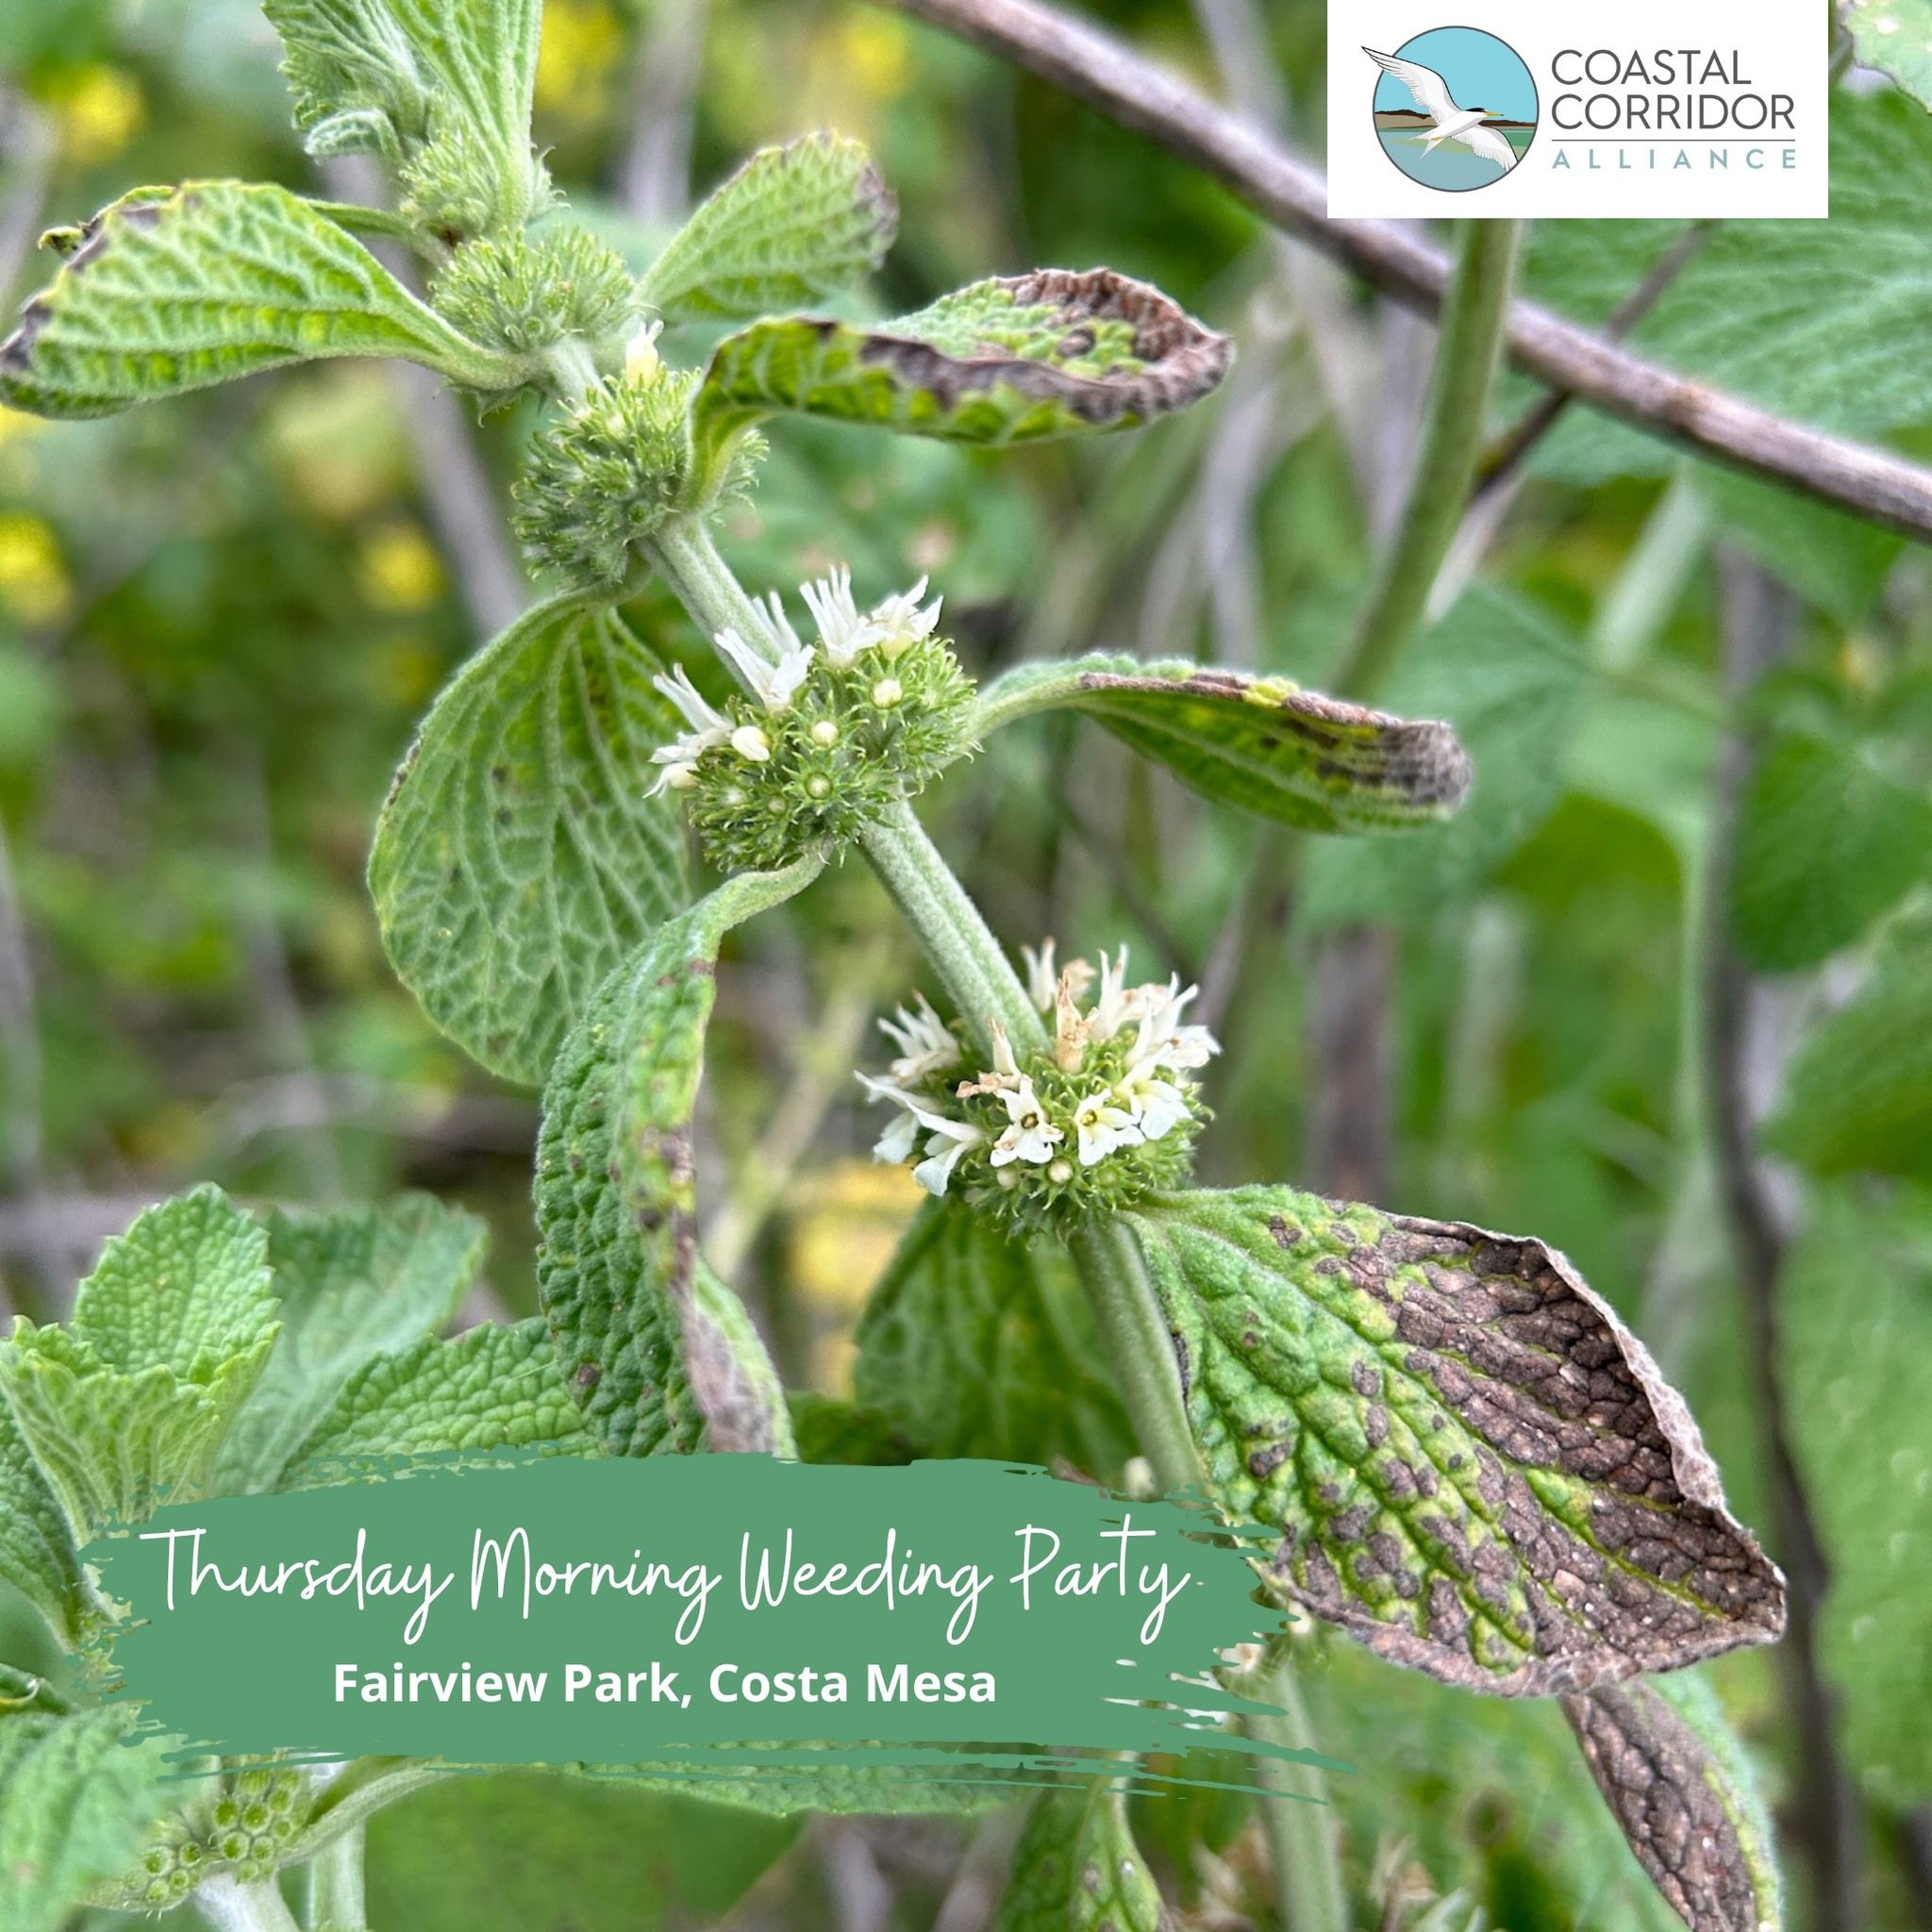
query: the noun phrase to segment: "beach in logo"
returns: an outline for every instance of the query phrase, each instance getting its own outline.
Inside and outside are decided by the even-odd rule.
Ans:
[[[1365,47],[1363,51],[1380,70],[1373,93],[1373,115],[1380,143],[1393,164],[1412,179],[1443,192],[1459,192],[1492,185],[1515,168],[1536,135],[1539,108],[1537,90],[1527,65],[1507,42],[1480,29],[1454,25],[1431,29],[1407,40],[1391,54]]]

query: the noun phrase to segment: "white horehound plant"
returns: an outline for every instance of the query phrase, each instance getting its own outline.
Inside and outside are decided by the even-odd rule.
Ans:
[[[428,1203],[258,1224],[207,1190],[144,1216],[84,1286],[69,1328],[22,1328],[0,1354],[0,1571],[97,1660],[114,1622],[73,1551],[103,1523],[176,1496],[311,1480],[332,1456],[534,1441],[576,1454],[795,1450],[792,1413],[744,1308],[698,1251],[691,1124],[723,938],[852,851],[868,862],[925,949],[935,984],[884,1023],[897,1057],[859,1077],[890,1112],[878,1154],[912,1163],[929,1202],[861,1324],[860,1394],[918,1452],[1062,1457],[1109,1482],[1137,1450],[1163,1488],[1203,1488],[1230,1517],[1274,1532],[1260,1584],[1395,1661],[1471,1690],[1562,1696],[1627,1835],[1674,1907],[1699,1927],[1770,1924],[1777,1905],[1760,1825],[1723,1743],[1645,1677],[1780,1632],[1782,1580],[1725,1506],[1690,1416],[1609,1307],[1542,1244],[1259,1184],[1216,1192],[1187,1186],[1214,1041],[1175,979],[1129,983],[1125,950],[1058,966],[1049,941],[1016,969],[914,814],[912,800],[994,731],[1054,708],[1079,711],[1212,802],[1313,834],[1394,834],[1455,811],[1473,776],[1454,734],[1224,669],[1108,657],[1029,664],[975,691],[925,583],[861,608],[842,571],[806,587],[807,628],[739,584],[710,537],[720,508],[756,488],[763,423],[796,414],[985,448],[1141,427],[1215,391],[1232,350],[1157,291],[1105,269],[986,280],[878,325],[796,311],[864,278],[894,233],[895,203],[856,142],[820,134],[754,157],[638,275],[570,215],[529,142],[539,0],[267,0],[312,153],[371,152],[391,171],[393,208],[351,208],[241,181],[142,190],[49,242],[66,258],[0,352],[0,397],[42,416],[89,417],[283,365],[347,355],[405,357],[491,408],[533,392],[550,404],[515,491],[516,528],[558,588],[465,664],[429,713],[381,814],[369,873],[385,945],[429,1016],[489,1069],[545,1090],[536,1183],[544,1321],[434,1340],[477,1264],[474,1225]],[[309,1864],[311,1926],[360,1926],[359,1824],[434,1769],[368,1760],[333,1773],[236,1769],[186,1803],[109,1750],[127,1720],[10,1677],[0,1690],[0,1766],[14,1792],[1,1844],[49,1871],[47,1927],[75,1896],[136,1910],[192,1897],[217,1926],[286,1926],[275,1869]],[[1117,1799],[1096,1785],[1039,1799],[1004,1924],[1152,1928],[1160,1912]],[[960,1357],[956,1308],[991,1293],[1042,1335],[1030,1438],[947,1404],[994,1365]],[[676,594],[716,659],[670,669],[625,626],[618,607],[651,574]],[[98,1845],[56,1840],[80,1778],[126,1786]],[[948,1800],[915,1782],[841,1790],[850,1809],[940,1807]],[[682,817],[724,879],[693,904]],[[687,325],[735,324],[697,364],[675,359]],[[814,1793],[747,1779],[740,1800],[791,1808]],[[1295,1932],[1341,1932],[1334,1887],[1314,1906]],[[358,236],[413,254],[423,296]],[[1045,1313],[1071,1274],[1085,1299]]]

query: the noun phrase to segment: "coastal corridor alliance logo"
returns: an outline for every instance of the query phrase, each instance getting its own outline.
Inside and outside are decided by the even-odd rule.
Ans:
[[[1363,52],[1382,70],[1373,92],[1373,119],[1383,151],[1403,174],[1426,187],[1455,193],[1491,186],[1515,168],[1535,137],[1539,109],[1538,92],[1528,66],[1508,43],[1481,29],[1453,25],[1431,29],[1406,40],[1393,55],[1364,47]]]

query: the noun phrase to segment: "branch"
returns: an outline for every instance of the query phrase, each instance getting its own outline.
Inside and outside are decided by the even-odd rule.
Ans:
[[[1108,35],[1032,0],[884,0],[1005,57],[1206,170],[1263,218],[1342,264],[1385,294],[1428,315],[1441,308],[1452,271],[1447,258],[1401,227],[1382,223],[1329,221],[1323,176],[1245,122]],[[1518,300],[1509,311],[1505,345],[1516,367],[1612,416],[1714,459],[1785,485],[1920,541],[1932,541],[1932,475],[1884,452],[1787,421],[1732,395],[1649,362],[1537,305]]]

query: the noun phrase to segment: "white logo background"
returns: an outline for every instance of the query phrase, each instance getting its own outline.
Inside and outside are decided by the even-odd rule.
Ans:
[[[1624,0],[1599,7],[1555,6],[1543,0],[1328,0],[1328,212],[1334,217],[1822,217],[1828,214],[1827,25],[1811,0]],[[1451,194],[1410,178],[1390,161],[1376,129],[1373,102],[1382,72],[1362,46],[1392,51],[1428,29],[1455,25],[1480,28],[1507,42],[1529,66],[1541,111],[1534,142],[1516,167],[1481,188]],[[1640,114],[1662,121],[1659,95],[1674,98],[1681,130],[1632,125]],[[1635,54],[1657,78],[1607,78]],[[1726,78],[1704,78],[1713,57]]]

